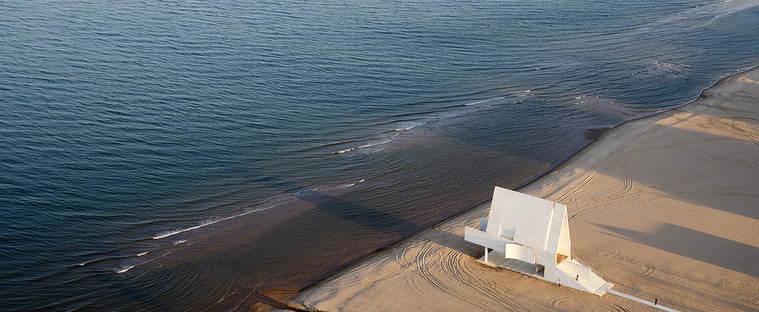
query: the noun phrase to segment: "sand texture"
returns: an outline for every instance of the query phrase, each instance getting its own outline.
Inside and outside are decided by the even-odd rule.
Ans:
[[[759,311],[759,70],[755,69],[722,80],[704,93],[698,100],[680,108],[624,124],[609,131],[557,169],[518,191],[568,205],[572,252],[601,272],[604,279],[615,284],[612,289],[651,301],[658,297],[659,304],[682,311]],[[311,309],[331,311],[614,311],[657,311],[651,307],[607,293],[601,297],[542,281],[503,269],[494,269],[475,262],[484,252],[463,239],[464,226],[476,227],[479,218],[487,216],[489,203],[485,203],[407,239],[344,270],[337,275],[301,292],[291,300]]]

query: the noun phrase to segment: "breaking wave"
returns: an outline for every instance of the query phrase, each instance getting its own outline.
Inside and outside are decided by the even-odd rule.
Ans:
[[[523,98],[532,94],[533,90],[527,89],[525,90],[513,91],[506,93],[506,95],[477,100],[456,105],[449,106],[445,111],[421,113],[417,119],[410,121],[402,121],[396,122],[392,129],[381,131],[375,137],[359,139],[354,139],[346,142],[331,144],[329,145],[346,145],[350,143],[361,142],[361,145],[348,147],[337,151],[331,152],[332,155],[337,155],[355,152],[363,154],[371,154],[385,150],[389,144],[396,142],[400,139],[413,134],[414,130],[439,121],[463,116],[483,110],[490,109],[506,104],[512,104],[521,102]]]
[[[275,196],[261,203],[266,206],[250,209],[246,209],[244,212],[226,217],[206,219],[197,225],[181,229],[160,232],[151,238],[154,240],[158,240],[199,229],[222,222],[245,216],[253,213],[265,211],[279,206],[288,202],[287,198],[298,198],[303,197],[305,193],[332,191],[355,186],[366,181],[366,179],[361,179],[354,182],[347,183],[331,186],[325,186],[310,188],[284,195]],[[172,244],[180,244],[186,242],[186,240],[177,240]],[[151,251],[147,251],[136,256],[141,256]]]

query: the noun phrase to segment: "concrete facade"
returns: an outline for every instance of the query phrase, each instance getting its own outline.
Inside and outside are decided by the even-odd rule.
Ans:
[[[479,261],[492,267],[503,267],[552,282],[599,295],[604,293],[613,285],[604,281],[596,271],[571,254],[571,243],[568,224],[567,209],[565,205],[502,188],[495,187],[488,219],[481,219],[479,229],[465,227],[465,240],[487,248],[485,256]]]

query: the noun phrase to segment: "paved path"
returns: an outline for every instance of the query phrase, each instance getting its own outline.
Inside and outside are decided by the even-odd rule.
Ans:
[[[613,294],[618,296],[650,306],[661,310],[673,312],[679,312],[678,310],[672,309],[661,305],[655,304],[652,302],[630,295],[619,292],[615,290],[610,289],[606,291],[608,292],[607,293]]]

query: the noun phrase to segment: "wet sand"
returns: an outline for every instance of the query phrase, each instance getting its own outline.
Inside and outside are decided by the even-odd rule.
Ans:
[[[601,135],[599,139],[553,171],[518,191],[567,204],[573,253],[602,273],[604,279],[615,284],[612,289],[679,310],[742,311],[759,311],[759,121],[759,70],[755,69],[724,79],[704,92],[698,100],[685,106],[646,118],[625,123]],[[546,282],[503,269],[494,269],[475,262],[484,252],[463,240],[464,226],[475,227],[480,217],[487,217],[489,201],[419,233],[342,271],[335,276],[302,291],[290,299],[293,305],[327,311],[478,311],[607,311],[611,310],[652,311],[657,309],[610,294],[597,296]]]

